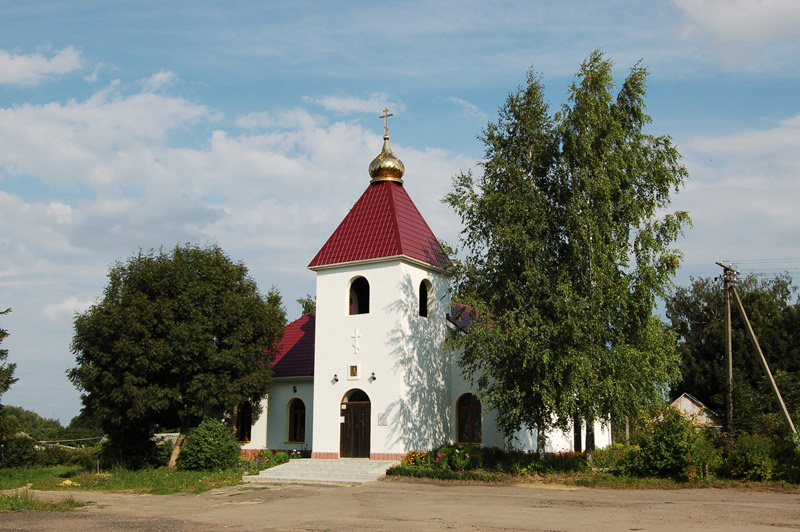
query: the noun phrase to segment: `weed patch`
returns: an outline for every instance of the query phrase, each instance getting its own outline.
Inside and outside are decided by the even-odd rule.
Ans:
[[[70,498],[55,502],[42,501],[36,498],[32,493],[26,490],[16,493],[4,494],[0,494],[0,513],[9,512],[14,512],[27,510],[44,511],[67,512],[87,505],[87,503],[77,502]]]

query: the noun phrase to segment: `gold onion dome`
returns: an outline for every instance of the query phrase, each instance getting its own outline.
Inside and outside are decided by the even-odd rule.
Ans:
[[[378,117],[385,121],[384,129],[385,130],[383,147],[381,153],[369,164],[369,173],[371,178],[371,183],[386,181],[394,181],[402,184],[402,177],[404,173],[404,166],[401,160],[393,154],[389,143],[388,126],[388,117],[393,115],[388,113],[388,109],[384,109],[384,116]]]

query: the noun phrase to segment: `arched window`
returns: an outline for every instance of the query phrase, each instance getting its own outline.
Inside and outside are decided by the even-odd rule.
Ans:
[[[419,292],[419,316],[426,317],[428,316],[429,294],[431,290],[431,286],[429,280],[424,280],[420,283]]]
[[[459,398],[457,402],[457,443],[469,443],[480,444],[482,440],[481,423],[481,405],[476,395],[470,393],[466,393]]]
[[[349,294],[349,315],[361,314],[365,314],[369,313],[369,301],[370,293],[368,281],[363,277],[357,277],[351,284]]]
[[[305,438],[306,410],[304,403],[301,399],[296,398],[291,401],[289,408],[289,442],[298,443],[305,443]]]
[[[235,412],[235,432],[237,440],[241,442],[249,442],[251,439],[252,413],[252,408],[249,402],[237,405]]]

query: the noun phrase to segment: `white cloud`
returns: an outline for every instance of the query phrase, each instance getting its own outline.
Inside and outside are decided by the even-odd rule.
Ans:
[[[471,103],[463,99],[455,97],[450,97],[446,100],[455,104],[462,109],[463,112],[476,118],[483,122],[487,118],[486,114],[481,111],[478,107]]]
[[[177,82],[179,78],[174,72],[163,70],[155,74],[144,80],[144,92],[154,92],[173,85]]]
[[[796,116],[783,120],[770,129],[747,130],[714,137],[698,137],[681,143],[691,177],[685,190],[676,196],[674,207],[690,211],[695,227],[688,232],[686,240],[678,246],[686,251],[687,269],[695,271],[707,271],[714,268],[714,260],[740,259],[745,260],[800,256],[800,212],[797,208],[797,201],[800,196],[800,159],[796,156],[800,151],[800,118]]]
[[[762,70],[766,68],[780,67],[783,58],[794,56],[800,47],[800,3],[795,0],[673,0],[674,4],[684,13],[686,20],[683,29],[684,37],[695,39],[702,45],[710,46],[725,65],[732,68],[745,67],[756,70]]]
[[[0,108],[0,140],[4,148],[0,153],[0,170],[12,176],[24,177],[29,176],[47,183],[63,186],[83,184],[91,187],[108,188],[128,187],[140,190],[142,181],[167,178],[160,156],[169,133],[179,129],[190,127],[203,120],[213,120],[217,117],[205,107],[179,98],[171,98],[147,92],[124,96],[117,83],[113,83],[84,101],[71,100],[63,104],[54,102],[41,105],[24,104],[18,107]]]
[[[80,301],[75,297],[71,297],[60,302],[48,304],[43,307],[41,313],[46,318],[53,321],[60,321],[71,320],[75,313],[81,313],[87,310],[96,301]]]
[[[5,50],[0,49],[0,84],[27,86],[35,86],[51,76],[62,75],[82,68],[83,64],[80,52],[71,46],[57,51],[49,57],[42,53],[30,54],[12,54]]]
[[[350,96],[335,96],[311,97],[304,97],[304,101],[321,106],[328,110],[343,114],[364,113],[380,113],[383,108],[387,108],[391,111],[401,111],[406,108],[402,102],[394,101],[390,101],[389,96],[383,93],[374,93],[367,98],[361,98]]]

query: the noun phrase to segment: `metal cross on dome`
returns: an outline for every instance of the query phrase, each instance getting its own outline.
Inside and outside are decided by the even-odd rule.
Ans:
[[[384,108],[383,111],[384,114],[381,116],[377,118],[382,119],[383,119],[385,123],[384,126],[385,134],[383,135],[388,137],[388,117],[394,116],[393,115],[393,113],[388,113],[388,108]]]

